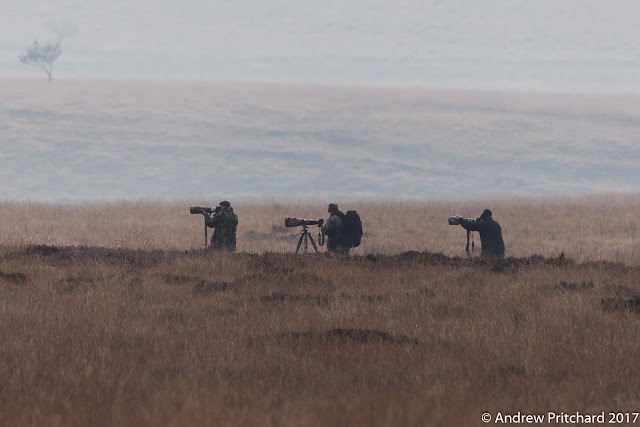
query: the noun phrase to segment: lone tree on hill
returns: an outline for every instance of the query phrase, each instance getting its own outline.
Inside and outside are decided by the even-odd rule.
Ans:
[[[52,80],[52,74],[53,64],[60,55],[61,54],[60,41],[53,43],[49,42],[42,47],[36,39],[24,55],[19,56],[20,61],[25,64],[38,66],[44,70],[47,73],[49,84]]]

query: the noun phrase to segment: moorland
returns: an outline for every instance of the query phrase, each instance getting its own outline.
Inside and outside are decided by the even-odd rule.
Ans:
[[[640,401],[637,335],[640,331],[640,312],[638,195],[608,195],[582,197],[453,201],[356,201],[340,203],[361,213],[365,232],[363,243],[348,259],[323,253],[293,254],[300,230],[283,227],[284,216],[322,217],[327,205],[319,202],[234,202],[240,221],[237,253],[214,253],[203,249],[202,217],[189,214],[188,204],[204,204],[203,199],[168,202],[130,201],[78,204],[0,202],[0,425],[481,425],[482,413],[635,411]],[[501,261],[465,256],[463,229],[447,225],[446,216],[457,213],[473,217],[489,206],[503,227],[509,257]]]
[[[241,199],[322,200],[326,198],[382,200],[392,196],[416,199],[462,200],[499,194],[536,195],[637,191],[640,161],[637,143],[640,133],[640,97],[632,95],[537,93],[409,88],[352,87],[235,82],[98,80],[60,79],[49,85],[45,79],[1,79],[0,109],[0,179],[6,183],[0,195],[3,200],[66,202],[98,201],[146,197],[167,200],[189,197]]]

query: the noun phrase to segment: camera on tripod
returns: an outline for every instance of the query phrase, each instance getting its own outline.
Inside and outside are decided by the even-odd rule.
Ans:
[[[304,253],[307,253],[308,241],[310,241],[316,253],[318,252],[317,246],[312,236],[308,230],[308,226],[316,225],[320,228],[324,223],[324,219],[306,219],[294,217],[285,217],[285,227],[295,227],[302,226],[302,232],[296,248],[296,254],[298,253],[304,241]],[[320,246],[324,246],[324,235],[318,230],[318,239]]]
[[[467,229],[467,237],[466,252],[469,257],[473,253],[475,249],[475,244],[473,236],[473,232]],[[459,215],[453,216],[448,217],[448,225],[461,225],[461,221],[463,218]]]
[[[286,217],[285,220],[285,226],[290,227],[305,226],[316,225],[321,228],[324,223],[324,219],[321,218],[316,220],[310,219],[306,219],[294,217]]]
[[[211,207],[191,206],[190,209],[190,213],[193,214],[210,214],[214,213],[214,214],[220,211],[221,207],[219,205],[215,207]]]
[[[207,227],[207,222],[211,219],[210,214],[215,214],[221,211],[221,205],[214,207],[190,206],[190,214],[202,214],[204,219],[204,233],[205,243],[204,245],[206,249],[208,244]]]

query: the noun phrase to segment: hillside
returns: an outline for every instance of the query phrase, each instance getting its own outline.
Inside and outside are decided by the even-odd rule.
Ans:
[[[232,202],[239,217],[238,252],[230,254],[203,250],[203,217],[189,214],[189,204],[207,204],[207,200],[161,201],[117,201],[74,204],[0,201],[0,361],[0,426],[83,425],[109,426],[206,425],[327,425],[420,426],[481,425],[482,413],[598,413],[602,411],[633,411],[639,406],[637,364],[640,303],[640,219],[640,197],[636,194],[578,197],[485,199],[468,201],[353,200],[341,206],[360,211],[365,232],[361,246],[348,258],[325,253],[293,255],[301,229],[284,227],[285,216],[325,217],[325,202]],[[489,206],[503,227],[508,258],[494,260],[464,255],[465,231],[446,222],[449,214],[476,215]]]
[[[57,80],[50,86],[43,80],[1,80],[0,116],[2,147],[0,154],[0,200],[79,201],[142,197],[168,199],[199,197],[313,199],[334,199],[408,197],[454,199],[510,194],[524,195],[639,190],[640,152],[636,147],[640,136],[640,97],[526,94],[227,83]]]
[[[637,268],[609,262],[578,263],[564,257],[532,257],[493,261],[455,258],[426,252],[344,258],[322,255],[262,254],[209,254],[201,250],[179,251],[51,246],[0,249],[0,324],[11,326],[0,328],[0,425],[90,425],[103,426],[212,425],[331,425],[418,426],[481,425],[482,413],[599,413],[603,411],[634,411],[638,406],[638,320],[640,293]]]

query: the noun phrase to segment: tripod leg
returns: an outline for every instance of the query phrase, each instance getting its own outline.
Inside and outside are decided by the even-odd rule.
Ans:
[[[310,233],[309,235],[309,239],[310,239],[314,249],[315,249],[315,252],[318,253],[318,249],[312,235]]]
[[[305,230],[304,233],[304,251],[305,255],[307,253],[308,245],[308,231]]]
[[[208,238],[207,233],[208,235],[207,228],[207,220],[206,216],[203,215],[204,221],[204,228],[205,246],[205,250],[207,247],[208,242]]]
[[[297,255],[298,253],[302,243],[302,241],[305,236],[304,235],[304,231],[302,235],[301,235],[297,245],[296,252]]]

